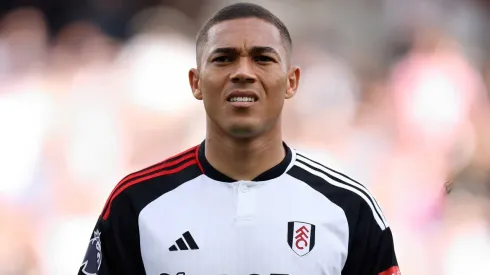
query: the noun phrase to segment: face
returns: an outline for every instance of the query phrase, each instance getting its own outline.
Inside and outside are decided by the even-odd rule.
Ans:
[[[209,30],[207,43],[203,46],[200,67],[189,71],[189,80],[195,99],[203,100],[208,119],[208,130],[216,129],[237,138],[251,138],[256,137],[277,127],[285,100],[293,97],[297,89],[300,73],[299,68],[290,66],[288,56],[282,41],[279,30],[273,25],[265,21],[254,18],[225,21],[214,26]]]

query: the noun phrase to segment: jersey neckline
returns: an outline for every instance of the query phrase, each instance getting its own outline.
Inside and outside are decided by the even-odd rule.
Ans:
[[[198,146],[197,153],[197,158],[200,165],[203,173],[208,177],[214,180],[224,182],[234,182],[238,181],[224,174],[218,170],[213,167],[208,161],[205,156],[205,140]],[[292,150],[283,141],[283,144],[286,154],[283,160],[275,166],[265,171],[252,180],[256,182],[261,181],[266,181],[271,180],[280,176],[284,174],[288,169],[292,160],[293,156]]]

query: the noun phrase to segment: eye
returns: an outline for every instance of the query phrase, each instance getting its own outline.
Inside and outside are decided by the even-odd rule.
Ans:
[[[256,62],[267,63],[271,62],[275,62],[276,61],[272,58],[268,56],[262,55],[254,57],[254,59]]]
[[[217,57],[213,59],[212,60],[213,63],[223,63],[232,62],[232,58],[229,56],[220,56],[218,57]]]

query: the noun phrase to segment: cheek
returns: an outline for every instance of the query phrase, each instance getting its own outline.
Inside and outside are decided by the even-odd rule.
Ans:
[[[276,74],[278,75],[273,75],[269,74],[269,76],[264,84],[265,93],[266,93],[267,104],[266,104],[268,112],[273,113],[277,113],[281,110],[285,100],[285,96],[287,89],[287,77],[282,75]]]
[[[218,77],[215,75],[208,74],[206,75],[202,75],[201,78],[200,88],[203,95],[203,98],[214,98],[220,96],[223,86],[223,82],[220,77]]]
[[[266,91],[269,97],[273,97],[275,98],[279,97],[283,97],[286,92],[287,88],[287,76],[282,74],[272,75],[270,74],[263,79],[265,79],[264,84]]]
[[[209,73],[201,75],[200,87],[203,99],[203,104],[207,114],[212,117],[219,117],[220,112],[221,113],[224,106],[222,100],[222,94],[223,88],[226,83],[227,82],[222,80],[223,77],[219,77],[216,73],[212,74]]]

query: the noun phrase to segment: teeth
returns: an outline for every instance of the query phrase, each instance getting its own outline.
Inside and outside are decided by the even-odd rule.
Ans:
[[[228,100],[231,102],[254,102],[255,100],[255,98],[253,97],[233,97]]]

